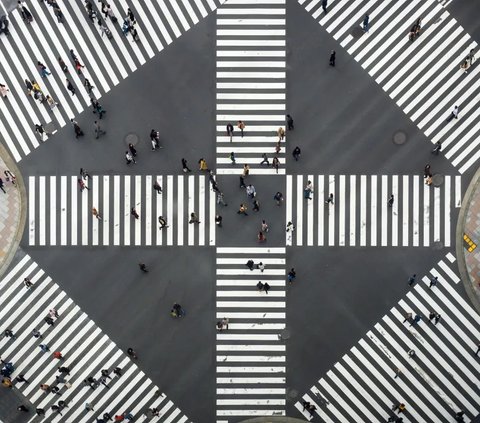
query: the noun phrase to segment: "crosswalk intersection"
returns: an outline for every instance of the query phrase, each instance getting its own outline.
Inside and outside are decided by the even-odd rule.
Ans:
[[[455,414],[461,410],[465,411],[465,422],[478,415],[480,407],[479,381],[480,363],[475,355],[480,337],[480,316],[462,297],[457,291],[460,280],[453,269],[455,257],[449,252],[430,272],[414,285],[412,289],[346,354],[295,405],[308,421],[313,417],[303,408],[302,401],[307,401],[317,407],[316,413],[326,422],[368,421],[373,422],[384,422],[392,414],[391,406],[400,402],[407,406],[402,415],[404,422],[437,421],[454,421]],[[419,314],[423,319],[417,324],[411,325],[405,319],[407,313]],[[431,311],[441,315],[437,324],[428,318]],[[438,276],[438,283],[430,288],[430,280]],[[412,349],[415,353],[414,358],[408,355]]]
[[[216,343],[217,362],[216,373],[217,423],[227,423],[231,417],[285,416],[286,370],[286,346],[282,336],[286,320],[286,291],[285,248],[252,248],[218,247],[216,258],[216,320],[229,319],[228,328],[217,332]],[[270,284],[270,291],[261,291],[256,287],[259,281]],[[251,259],[254,264],[251,271],[245,264]],[[262,262],[265,267],[263,271],[255,266]]]
[[[93,175],[84,181],[86,188],[82,191],[78,183],[80,176],[30,176],[28,182],[28,235],[29,245],[49,246],[60,245],[111,245],[115,246],[138,245],[150,246],[169,245],[201,246],[215,244],[215,193],[210,187],[206,175]],[[192,212],[198,216],[199,223],[189,223]],[[166,220],[167,226],[162,229],[158,219],[161,215]],[[163,190],[159,194],[153,187],[156,181]],[[95,207],[100,217],[95,217],[92,212]],[[138,220],[132,213],[132,207],[137,212]]]
[[[3,36],[0,45],[0,81],[8,86],[10,90],[8,97],[0,102],[0,131],[12,155],[17,162],[26,156],[42,142],[34,130],[34,124],[43,124],[48,133],[53,134],[90,105],[89,97],[83,86],[85,76],[95,88],[93,93],[98,99],[130,75],[224,2],[224,0],[196,0],[168,1],[134,0],[113,0],[109,2],[118,21],[114,25],[109,19],[106,23],[114,36],[110,39],[103,35],[97,22],[91,23],[82,2],[62,2],[63,23],[58,23],[52,8],[46,2],[32,1],[24,2],[34,17],[34,21],[29,25],[24,24],[17,8],[9,14],[11,36]],[[45,95],[49,95],[60,104],[51,110],[47,104],[42,104],[26,95],[25,79],[37,81]],[[128,6],[135,12],[139,42],[133,42],[132,37],[123,35],[121,28]],[[70,49],[73,49],[81,64],[85,66],[82,70],[83,76],[77,74],[70,58]],[[43,62],[52,74],[42,79],[37,68],[37,61]],[[66,88],[66,77],[76,88],[76,95],[72,96]],[[58,61],[59,56],[67,64],[68,74],[63,72]],[[97,8],[98,16],[104,16]]]
[[[285,174],[285,137],[281,142],[277,153],[278,129],[285,128],[286,72],[286,0],[261,0],[257,1],[229,0],[217,10],[216,81],[216,132],[217,174],[242,174],[244,164],[250,165],[250,174]],[[234,128],[233,137],[228,136],[226,126],[230,123]],[[246,124],[243,137],[237,124],[240,120]],[[279,160],[278,170],[273,167],[274,156]],[[267,161],[263,162],[263,154],[267,154]],[[231,152],[235,157],[235,163],[230,158]]]
[[[0,342],[3,361],[14,363],[15,369],[12,378],[16,387],[33,405],[46,411],[45,417],[33,417],[30,422],[90,422],[107,412],[112,416],[129,412],[138,420],[150,408],[155,407],[161,410],[160,415],[148,421],[182,423],[189,420],[154,384],[66,294],[28,255],[24,255],[0,282],[0,325],[13,331],[17,339],[3,337]],[[90,376],[100,379],[102,369],[108,369],[110,373],[107,383],[109,389],[101,385],[94,389],[84,386],[83,381]],[[56,381],[58,363],[71,368],[63,383]],[[68,406],[60,415],[49,408],[59,400],[65,401]],[[60,315],[50,327],[44,319],[54,307]],[[58,386],[60,395],[43,391],[39,388],[40,384]],[[52,357],[53,351],[59,351],[64,355],[64,360],[58,361]],[[29,383],[15,382],[15,377],[22,374]],[[33,285],[28,290],[24,285],[24,278],[29,278]],[[41,332],[42,338],[31,336],[34,328]],[[88,413],[85,409],[85,403],[90,403],[95,410]],[[122,369],[121,375],[116,375],[111,372],[116,366]],[[39,348],[40,344],[48,345],[50,352],[44,352]]]
[[[437,187],[426,185],[423,177],[415,175],[287,175],[286,200],[286,223],[292,222],[296,231],[286,233],[286,245],[329,246],[430,246],[440,241],[446,247],[451,245],[455,228],[453,210],[461,206],[461,177],[445,175],[443,184]],[[394,196],[393,206],[388,207],[388,199],[392,193]],[[329,194],[333,194],[333,203],[326,203]],[[313,191],[305,192],[310,180]]]
[[[466,74],[460,67],[465,58],[477,45],[438,0],[419,1],[397,0],[359,2],[352,0],[329,0],[327,14],[323,12],[320,0],[297,0],[367,72],[389,96],[433,143],[441,142],[443,153],[462,174],[472,167],[480,157],[480,128],[478,121],[477,93],[480,85],[480,67],[475,62]],[[422,34],[412,43],[407,37],[411,27],[418,18],[422,19]],[[455,104],[460,108],[459,120],[446,121]],[[363,32],[361,28],[362,21],[368,12],[370,20],[368,32]]]

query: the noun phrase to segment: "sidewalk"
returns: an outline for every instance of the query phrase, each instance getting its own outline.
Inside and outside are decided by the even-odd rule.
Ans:
[[[4,146],[0,144],[0,177],[3,181],[6,194],[0,190],[0,276],[7,269],[15,253],[20,242],[25,225],[26,215],[26,195],[23,180],[17,168]],[[16,185],[14,186],[10,181],[6,181],[4,170],[10,170],[16,177]]]
[[[480,312],[480,168],[472,179],[463,199],[457,226],[456,241],[457,244],[456,249],[460,274],[466,291],[474,307]]]

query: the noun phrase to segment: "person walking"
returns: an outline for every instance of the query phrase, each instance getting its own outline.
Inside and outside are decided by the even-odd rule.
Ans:
[[[260,206],[258,201],[257,200],[253,200],[253,211],[257,212],[260,211]]]
[[[304,190],[304,198],[310,200],[312,200],[311,194],[312,194],[314,190],[313,189],[313,185],[311,181],[309,180],[308,180]]]
[[[189,225],[190,224],[199,224],[200,222],[198,217],[195,212],[191,212],[190,215]]]
[[[336,54],[335,50],[332,50],[330,55],[329,64],[330,66],[335,67],[336,55]]]
[[[105,132],[101,127],[99,122],[98,121],[94,121],[94,131],[97,139],[102,135],[106,134],[106,130]]]
[[[394,404],[392,407],[392,411],[394,411],[394,412],[398,410],[398,413],[404,412],[406,408],[405,404],[401,403],[397,403],[399,404]]]
[[[413,274],[413,275],[409,277],[408,281],[408,285],[411,286],[413,286],[415,284],[416,280],[416,274]]]
[[[322,0],[322,8],[324,13],[327,14],[327,2],[328,4],[327,0]]]
[[[129,151],[126,151],[125,154],[126,164],[128,165],[132,163],[132,162],[136,164],[136,161]]]
[[[202,171],[208,171],[208,166],[206,160],[203,158],[201,158],[198,162],[199,166],[199,170]]]
[[[265,264],[264,266],[263,262],[259,262],[256,267],[263,273],[265,269]]]
[[[294,128],[294,121],[290,114],[287,114],[286,117],[287,126],[287,130],[293,130]]]
[[[250,168],[248,164],[244,164],[243,171],[243,176],[246,177],[249,175]]]
[[[4,179],[0,178],[0,188],[6,195],[6,192],[4,186],[5,185],[3,180]]]
[[[162,194],[162,189],[159,183],[157,182],[159,181],[155,181],[154,186],[153,184],[153,188],[157,193],[158,194]]]
[[[299,158],[301,154],[301,149],[297,146],[296,146],[293,151],[292,154],[296,162]]]
[[[106,113],[101,104],[96,100],[92,98],[91,97],[91,102],[92,110],[93,114],[97,114],[99,115],[99,119],[102,119],[104,114]]]
[[[263,153],[262,156],[262,162],[261,160],[260,165],[264,165],[262,164],[266,163],[268,167],[269,165],[270,164],[266,153]]]
[[[430,279],[429,288],[430,289],[435,286],[436,286],[438,282],[438,278],[439,277],[435,276],[434,277]]]
[[[276,201],[277,206],[281,206],[284,200],[283,195],[281,192],[277,192],[274,196],[274,200]]]
[[[7,328],[4,332],[4,336],[7,338],[12,338],[14,341],[16,338],[16,337],[12,330],[8,329]]]
[[[30,279],[31,278],[26,277],[25,279],[24,277],[24,284],[27,289],[28,289],[33,286],[33,284]]]
[[[46,132],[42,124],[35,124],[35,133],[36,131],[39,135],[42,142],[44,142],[44,138],[46,134]]]
[[[256,191],[254,186],[251,184],[249,184],[246,188],[246,193],[248,197],[253,199],[256,195]]]
[[[295,227],[291,221],[289,221],[286,226],[286,231],[289,242],[290,241],[292,240],[293,232],[295,231]]]
[[[245,179],[243,175],[240,175],[239,177],[240,183],[239,187],[242,188],[246,188],[245,181]]]
[[[241,137],[242,139],[244,135],[245,123],[243,121],[239,120],[237,123],[238,130],[239,128],[241,132]]]
[[[450,114],[448,118],[447,117],[447,122],[450,122],[453,118],[458,119],[459,109],[459,107],[455,105],[453,109],[452,109]]]
[[[74,96],[76,92],[76,90],[75,88],[69,79],[67,77],[66,82],[66,87],[72,94],[72,96]]]
[[[223,220],[222,216],[218,215],[216,215],[215,218],[215,223],[218,227],[222,227],[222,220]]]
[[[84,136],[84,134],[77,121],[75,121],[72,117],[71,122],[74,128],[75,136],[78,140],[78,137],[83,136]]]
[[[95,207],[93,207],[92,210],[92,215],[98,220],[102,220],[102,216],[101,215]]]
[[[167,222],[165,218],[163,216],[159,216],[158,219],[158,221],[160,225],[159,229],[168,228]]]
[[[49,75],[51,75],[51,72],[49,72],[45,65],[39,61],[37,61],[37,66],[39,69],[40,73],[42,77],[43,78]]]
[[[394,202],[394,196],[395,195],[391,194],[388,200],[388,207],[392,207]]]
[[[128,348],[127,351],[127,355],[133,359],[137,359],[138,358],[137,354],[132,348]]]
[[[77,181],[79,186],[80,192],[83,192],[85,189],[90,190],[83,180],[80,178],[78,178]]]
[[[33,338],[34,337],[38,339],[39,338],[43,338],[43,336],[42,336],[40,331],[38,329],[34,328],[32,331]]]
[[[285,131],[283,127],[279,127],[277,131],[278,140],[279,142],[283,140],[285,136]]]
[[[232,141],[234,129],[232,124],[230,123],[229,122],[226,126],[227,136],[229,136],[230,140],[231,143]]]
[[[91,85],[91,84],[88,78],[84,78],[84,84],[83,84],[88,94],[91,94],[92,90],[96,88],[95,87]]]
[[[334,194],[332,193],[330,193],[326,201],[325,200],[325,204],[329,204],[329,203],[333,205],[334,203]]]
[[[291,269],[287,275],[287,279],[290,284],[296,279],[296,273],[294,268],[291,268]]]
[[[229,158],[231,162],[231,165],[235,165],[236,163],[235,153],[233,152],[232,151],[229,155]]]
[[[60,360],[62,360],[64,358],[61,352],[59,351],[55,351],[53,354],[53,358]]]
[[[244,203],[241,203],[238,212],[237,210],[237,214],[242,214],[246,216],[248,216],[247,211],[248,208],[247,207]]]
[[[370,15],[366,14],[363,20],[363,30],[364,32],[368,32],[369,28],[369,16]]]
[[[46,98],[47,103],[49,106],[51,111],[52,110],[59,104],[49,95],[47,95]]]
[[[60,67],[64,73],[69,73],[68,68],[66,64],[61,57],[57,57],[59,58],[57,60],[60,66]]]
[[[133,157],[136,157],[137,155],[137,151],[132,143],[129,143],[128,146],[129,150]]]
[[[191,169],[188,167],[187,160],[184,158],[181,159],[182,167],[182,171],[185,173],[187,173],[191,172]]]
[[[267,233],[269,231],[269,227],[265,220],[262,220],[261,229],[261,231]]]
[[[421,320],[421,316],[417,314],[416,314],[412,321],[411,322],[409,326],[412,327],[410,326],[417,325]]]
[[[217,204],[222,204],[224,206],[228,206],[228,205],[225,201],[223,192],[217,191],[216,196],[216,200]]]
[[[74,63],[75,68],[79,76],[80,75],[82,74],[82,70],[85,66],[81,64],[78,58],[75,58]]]
[[[424,170],[424,178],[432,177],[431,167],[430,164],[426,164]]]
[[[438,155],[441,150],[442,147],[441,142],[441,141],[437,141],[435,144],[435,145],[432,151],[430,152],[433,154]]]
[[[276,174],[278,174],[280,162],[277,156],[274,156],[272,163],[272,167],[276,170]]]
[[[136,219],[138,220],[139,218],[139,216],[134,206],[133,208],[132,206],[131,211],[131,216],[132,216]]]
[[[261,243],[261,242],[265,242],[267,240],[266,237],[262,231],[259,231],[257,235],[257,241]]]
[[[83,168],[80,168],[80,175],[84,180],[91,179],[91,177],[87,170]]]
[[[19,411],[26,412],[30,411],[29,410],[25,405],[21,404],[17,407],[18,412]]]

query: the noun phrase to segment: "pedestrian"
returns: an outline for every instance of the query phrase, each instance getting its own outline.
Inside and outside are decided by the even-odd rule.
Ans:
[[[160,225],[159,229],[168,228],[167,222],[165,218],[163,216],[159,216],[158,219],[158,221]]]
[[[182,169],[184,173],[192,172],[190,171],[192,170],[188,167],[187,163],[187,160],[184,158],[182,158],[181,161],[182,165]]]
[[[68,90],[72,93],[72,96],[74,96],[76,92],[76,90],[75,88],[69,79],[67,77],[66,82],[66,86]]]
[[[59,368],[58,366],[58,371],[62,374],[70,375],[70,368],[66,366],[60,366]]]
[[[259,202],[257,200],[253,200],[253,211],[258,212],[260,209]]]
[[[87,412],[94,411],[94,409],[92,405],[91,404],[87,402],[86,404],[85,402],[85,409]]]
[[[217,204],[222,204],[224,206],[228,206],[228,205],[225,201],[223,192],[217,191],[216,196],[216,200]]]
[[[44,321],[48,324],[52,326],[54,325],[54,320],[51,318],[53,317],[47,316],[44,319]]]
[[[405,317],[404,321],[401,323],[405,323],[406,321],[411,322],[412,320],[413,314],[410,312],[406,312],[408,313],[405,313],[404,317]]]
[[[458,422],[464,422],[464,413],[465,415],[464,411],[460,410],[462,411],[457,412],[455,416],[455,420]]]
[[[162,194],[162,189],[159,183],[157,182],[159,181],[155,181],[154,186],[153,184],[153,188],[157,193],[158,194]]]
[[[467,55],[467,58],[464,59],[460,66],[461,69],[463,69],[464,73],[468,73],[469,64],[468,57]]]
[[[235,153],[233,152],[231,152],[229,156],[230,162],[231,160],[231,165],[235,165],[236,163]]]
[[[116,367],[113,369],[113,373],[118,376],[122,376],[122,369],[118,367]]]
[[[275,169],[277,174],[278,174],[279,166],[280,163],[278,157],[276,156],[274,156],[272,163],[272,167]]]
[[[391,194],[388,200],[388,207],[392,207],[394,202],[394,196],[395,195]]]
[[[61,360],[62,358],[63,360],[63,356],[61,352],[57,351],[56,350],[53,354],[53,358]]]
[[[28,289],[33,286],[33,284],[30,279],[31,278],[25,277],[24,280],[24,284],[27,289]]]
[[[107,412],[105,413],[104,413],[102,417],[104,420],[108,420],[111,421],[112,419],[109,413]]]
[[[279,154],[281,150],[281,142],[279,139],[276,144],[275,150],[276,154]]]
[[[250,168],[248,164],[244,164],[243,171],[243,176],[246,177],[249,175]]]
[[[107,378],[103,376],[102,375],[99,379],[99,382],[104,385],[108,390],[109,388],[107,384]]]
[[[267,233],[269,231],[269,227],[265,220],[262,220],[261,229],[263,232]]]
[[[92,98],[90,99],[92,108],[93,115],[94,114],[98,113],[99,117],[99,119],[102,119],[103,116],[106,112],[98,101]]]
[[[296,146],[293,151],[292,154],[296,162],[299,158],[301,154],[301,149],[297,146]]]
[[[102,135],[106,134],[106,130],[105,132],[101,127],[99,122],[98,121],[94,121],[94,131],[97,139]]]
[[[95,207],[93,207],[92,210],[92,215],[98,220],[102,220],[102,216],[101,215]]]
[[[438,155],[441,150],[442,147],[441,142],[442,141],[437,141],[435,144],[435,145],[431,153],[437,155]]]
[[[39,416],[44,416],[45,414],[45,410],[42,408],[37,407],[36,410],[36,414]]]
[[[229,136],[230,140],[231,143],[232,141],[232,140],[234,129],[232,124],[230,123],[229,122],[226,126],[227,136]]]
[[[80,192],[83,192],[85,189],[90,190],[83,180],[80,178],[78,178],[77,181],[79,186]]]
[[[181,317],[185,315],[185,312],[179,303],[174,303],[172,307],[171,313],[173,313],[174,317]]]
[[[86,179],[89,178],[91,179],[91,177],[87,170],[83,168],[80,168],[80,175],[84,180],[88,180]]]
[[[290,241],[292,240],[293,232],[295,231],[295,227],[291,221],[289,221],[286,226],[286,231],[289,242]]]
[[[471,49],[467,57],[468,57],[468,58],[470,65],[471,66],[472,66],[476,58],[475,59],[475,54],[474,49]]]
[[[247,212],[246,212],[248,208],[247,207],[244,203],[241,203],[238,212],[237,210],[237,214],[242,214],[246,216],[248,216]]]
[[[195,212],[191,212],[193,213],[190,213],[190,217],[189,224],[195,223],[193,224],[199,224],[200,222],[198,217]]]
[[[15,380],[18,382],[22,382],[27,384],[31,383],[27,380],[26,380],[23,374],[19,374],[19,376],[18,374]]]
[[[434,318],[434,322],[435,326],[440,320],[441,318],[441,314],[440,316],[437,312]]]
[[[133,144],[131,143],[129,143],[128,146],[130,152],[133,157],[136,157],[137,156],[137,152]]]
[[[59,58],[57,59],[60,66],[60,67],[64,73],[68,73],[68,68],[66,64],[61,57],[57,57]]]
[[[76,138],[78,139],[79,136],[84,136],[84,134],[77,121],[75,121],[72,117],[71,122],[73,126]]]
[[[256,266],[256,268],[260,270],[263,273],[265,269],[265,264],[264,266],[263,262],[259,262]]]
[[[215,223],[218,227],[222,227],[222,218],[223,220],[222,216],[218,215],[216,215],[215,218]]]
[[[136,161],[129,151],[126,151],[125,154],[126,164],[128,165],[132,163],[132,162],[136,164]]]
[[[243,121],[239,120],[237,123],[237,127],[240,129],[241,133],[241,137],[243,138],[245,126],[245,123]]]
[[[260,281],[259,281],[256,286],[257,286],[257,288],[259,292],[263,291],[264,284]]]
[[[330,55],[329,64],[330,66],[335,67],[336,54],[335,50],[332,50]]]
[[[284,139],[285,135],[285,131],[283,127],[279,127],[277,131],[277,135],[279,138],[278,142],[279,141],[282,141]]]
[[[268,167],[269,165],[270,164],[266,153],[263,153],[262,156],[262,162],[261,160],[260,165],[264,165],[262,164],[266,163]]]
[[[89,80],[90,79],[84,78],[84,84],[83,84],[88,94],[91,94],[92,90],[96,88],[95,87],[91,85],[91,84]]]
[[[310,200],[312,200],[311,194],[313,193],[313,185],[311,181],[312,180],[308,180],[306,186],[304,190],[304,198]]]
[[[24,80],[24,81],[27,91],[27,95],[31,96],[31,94],[33,90],[33,86],[31,82],[27,79]]]
[[[395,369],[395,374],[394,379],[395,379],[401,375],[402,371],[398,368]]]
[[[4,170],[4,173],[6,181],[9,182],[9,181],[14,185],[16,185],[16,177],[12,172],[8,170]]]
[[[438,277],[436,276],[430,279],[429,288],[430,289],[435,286],[437,285],[438,281]]]
[[[44,344],[40,344],[39,347],[41,348],[42,352],[49,352],[50,350],[48,346],[49,345]]]
[[[12,338],[14,341],[16,338],[16,337],[12,330],[8,329],[7,328],[4,332],[4,336],[8,338]]]
[[[148,273],[148,271],[147,267],[145,263],[139,262],[141,263],[138,263],[140,270],[145,273]]]
[[[277,206],[281,206],[284,200],[283,195],[281,192],[277,192],[274,196],[274,200],[276,201]]]
[[[480,351],[480,343],[478,343],[476,352],[475,353],[475,354],[477,357]]]
[[[245,264],[247,268],[249,268],[250,271],[253,271],[254,269],[254,261],[251,259],[249,259],[246,264]]]
[[[46,134],[45,130],[43,126],[44,125],[39,124],[35,124],[35,133],[36,131],[39,135],[42,142],[44,141],[44,137]]]
[[[0,83],[0,95],[4,98],[8,97],[7,96],[7,93],[10,91],[6,85]]]
[[[266,237],[262,231],[259,231],[257,235],[257,242],[265,242],[267,240]]]
[[[370,15],[366,14],[363,21],[363,30],[364,32],[368,32],[369,28],[369,16]]]
[[[6,192],[4,188],[4,182],[2,178],[0,178],[0,188],[6,195]]]
[[[47,103],[49,106],[52,111],[58,104],[50,95],[47,95],[46,98]]]
[[[288,274],[287,277],[289,283],[292,284],[292,283],[296,278],[296,273],[294,268],[291,268],[291,269]]]
[[[51,75],[51,72],[49,72],[45,65],[39,61],[37,61],[37,66],[39,69],[40,73],[42,77],[43,78],[49,75]]]
[[[413,275],[409,277],[408,281],[408,285],[411,286],[413,286],[415,284],[416,280],[416,274],[413,274]]]
[[[293,130],[294,128],[294,122],[292,117],[288,114],[286,115],[287,129],[288,130]]]
[[[448,118],[447,117],[447,122],[450,122],[453,118],[458,119],[459,109],[459,107],[455,105],[450,114]]]
[[[431,322],[435,318],[437,313],[433,311],[429,313],[429,322]]]
[[[246,188],[244,176],[242,175],[241,174],[239,178],[240,180],[240,188]]]
[[[137,359],[138,358],[136,353],[132,348],[128,348],[127,351],[127,355],[133,359]]]
[[[29,411],[27,407],[22,404],[18,406],[17,409],[18,411],[27,412]]]
[[[325,14],[327,13],[327,0],[322,0],[322,8]]]
[[[135,219],[139,219],[139,216],[134,206],[133,208],[132,206],[131,210],[131,214]]]
[[[249,184],[246,188],[246,193],[248,197],[253,199],[256,195],[256,191],[254,186],[251,184]]]
[[[406,407],[405,404],[401,403],[395,404],[392,407],[392,411],[394,411],[394,412],[398,410],[398,413],[400,413],[404,411]]]
[[[154,129],[152,129],[150,133],[151,144],[152,146],[152,151],[154,151],[159,148],[160,148],[159,143],[160,138],[159,137],[159,131],[157,131]]]
[[[411,327],[412,326],[418,324],[421,320],[421,316],[417,314],[416,314],[412,321],[411,322],[409,326]]]
[[[199,166],[199,170],[202,171],[208,171],[208,167],[207,163],[205,159],[201,158],[198,162]]]
[[[431,168],[430,164],[426,164],[425,168],[424,169],[424,178],[431,177],[432,175]]]
[[[13,384],[11,378],[9,377],[3,377],[2,380],[2,385],[5,387],[9,388],[13,388]]]
[[[40,331],[38,329],[34,328],[32,332],[33,337],[38,338],[43,338],[43,336],[42,336]]]
[[[81,64],[77,57],[76,59],[75,57],[74,61],[74,65],[76,70],[79,75],[82,73],[82,68],[86,67],[85,66]]]
[[[268,293],[268,292],[270,289],[270,284],[269,286],[268,282],[265,282],[263,286],[263,290],[264,290],[267,295]]]
[[[62,409],[65,408],[69,408],[69,407],[65,401],[61,400],[58,402],[58,406]]]

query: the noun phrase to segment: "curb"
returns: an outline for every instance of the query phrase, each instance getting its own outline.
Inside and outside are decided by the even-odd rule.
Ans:
[[[474,308],[480,313],[480,296],[475,287],[475,282],[472,281],[468,272],[465,259],[465,249],[463,245],[463,236],[465,229],[465,221],[467,214],[467,212],[473,199],[473,195],[480,183],[480,167],[473,177],[467,189],[463,198],[456,229],[456,253],[459,272],[466,292]]]
[[[12,171],[16,177],[17,186],[20,194],[20,217],[17,221],[17,226],[15,236],[8,253],[0,264],[0,276],[2,276],[8,268],[13,259],[18,248],[23,235],[26,221],[26,209],[27,201],[26,190],[22,174],[14,161],[2,143],[0,143],[0,156],[4,161],[8,169]]]

